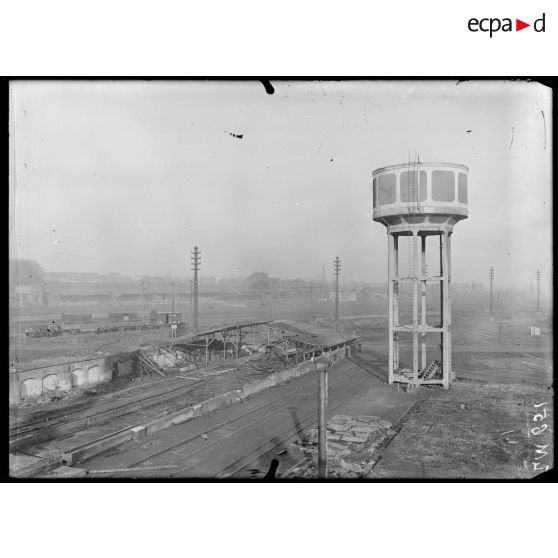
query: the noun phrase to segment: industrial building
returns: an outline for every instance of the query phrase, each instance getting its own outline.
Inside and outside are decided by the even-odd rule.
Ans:
[[[339,290],[339,302],[357,302],[357,290]],[[335,301],[335,292],[330,290],[329,295],[330,300]]]
[[[164,325],[181,323],[183,320],[183,312],[162,312],[152,311],[150,314],[150,324],[155,325]]]
[[[196,334],[187,341],[181,341],[175,345],[184,352],[187,359],[208,364],[213,361],[230,359],[257,352],[272,354],[286,365],[300,363],[325,353],[333,355],[337,358],[342,352],[344,356],[356,351],[357,336],[345,336],[335,331],[308,324],[290,320],[247,322],[201,332]]]

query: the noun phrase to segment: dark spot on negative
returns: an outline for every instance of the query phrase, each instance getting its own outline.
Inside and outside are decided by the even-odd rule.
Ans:
[[[260,80],[264,87],[267,93],[271,95],[272,94],[274,93],[274,89],[269,80]]]
[[[241,139],[243,138],[243,134],[238,134],[232,133],[226,130],[224,131],[229,134],[231,136],[235,138]]]

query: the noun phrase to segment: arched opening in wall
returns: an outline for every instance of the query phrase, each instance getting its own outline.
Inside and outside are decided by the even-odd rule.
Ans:
[[[55,391],[58,386],[58,379],[57,375],[53,374],[44,377],[42,383],[43,391]]]
[[[42,381],[39,379],[27,379],[21,382],[20,394],[22,400],[35,397],[42,395]]]
[[[73,386],[78,387],[84,386],[86,384],[86,380],[85,373],[82,369],[77,369],[72,372],[72,380]]]
[[[100,381],[100,370],[99,366],[93,366],[88,370],[87,375],[87,383],[90,385],[101,382]]]

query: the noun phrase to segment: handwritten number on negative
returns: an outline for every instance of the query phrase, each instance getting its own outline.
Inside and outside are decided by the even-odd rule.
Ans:
[[[531,429],[531,433],[535,436],[539,435],[543,432],[548,428],[547,424],[544,424],[540,427],[535,427]]]

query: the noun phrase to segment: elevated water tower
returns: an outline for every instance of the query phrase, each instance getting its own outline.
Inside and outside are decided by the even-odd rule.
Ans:
[[[389,345],[388,383],[399,382],[416,387],[422,384],[441,384],[447,389],[452,378],[451,359],[451,240],[454,224],[468,216],[467,193],[468,168],[461,164],[416,162],[379,168],[373,171],[373,219],[387,227],[388,239],[388,297]],[[400,321],[400,292],[404,287],[407,291],[409,312]],[[406,273],[402,272],[400,245],[404,240],[408,247],[408,264]],[[429,248],[440,251],[434,265],[427,266],[427,238]],[[406,360],[399,358],[403,351],[407,356]],[[427,290],[429,303],[427,316]],[[435,309],[433,317],[430,311]],[[408,346],[404,348],[405,339]]]

